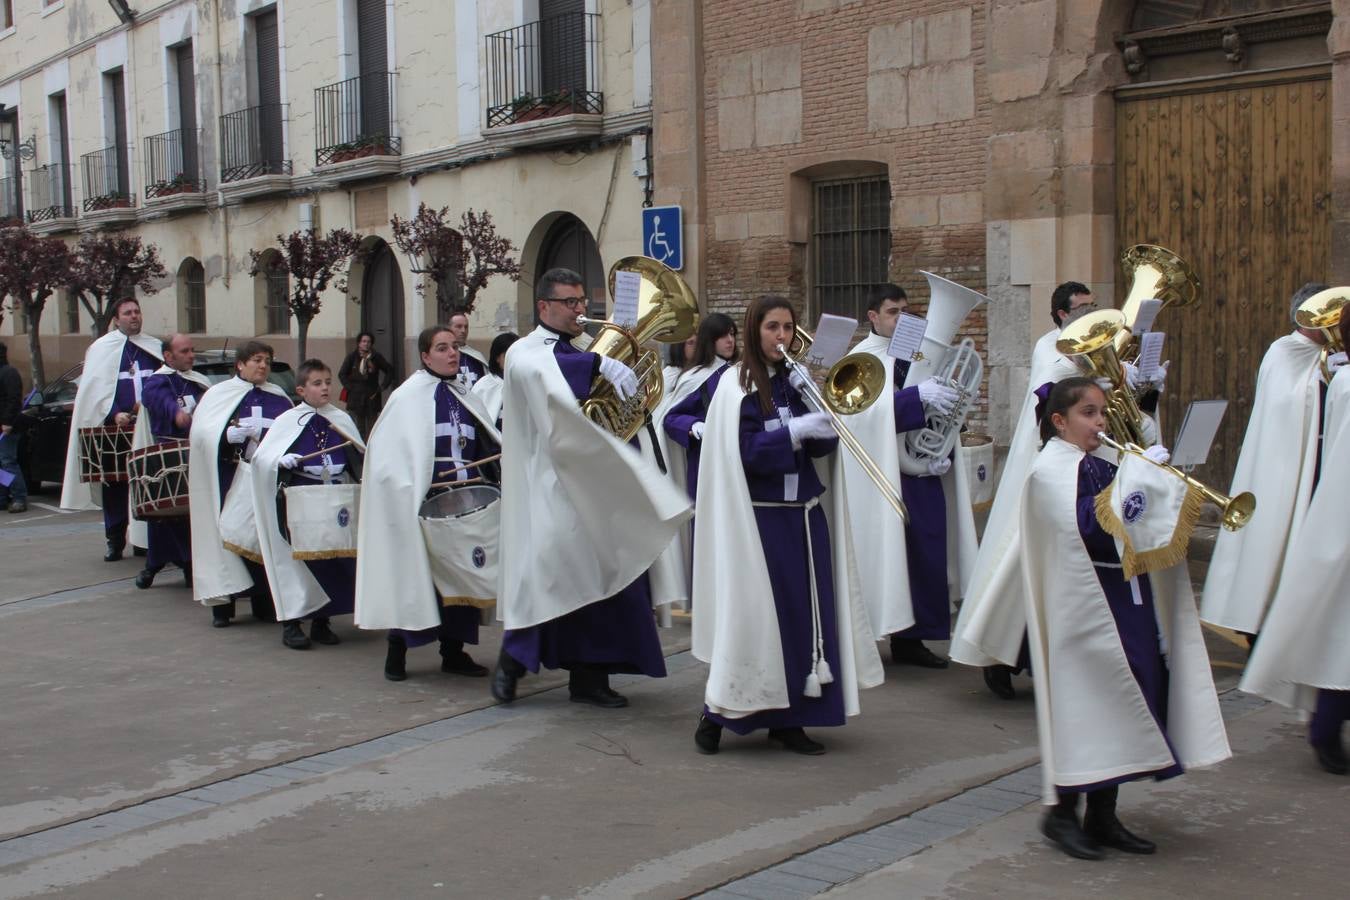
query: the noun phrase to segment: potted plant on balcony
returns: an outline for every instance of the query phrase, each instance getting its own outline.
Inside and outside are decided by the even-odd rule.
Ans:
[[[563,87],[545,94],[541,100],[547,107],[544,117],[552,117],[571,114],[576,111],[571,88]]]
[[[119,193],[112,193],[100,198],[97,209],[127,209],[132,208],[133,204],[131,197],[127,194]]]
[[[184,193],[191,193],[197,191],[197,184],[184,173],[179,172],[171,180],[159,183],[156,187],[156,196],[161,197]]]
[[[511,101],[511,123],[514,124],[544,117],[544,108],[541,104],[541,99],[527,93],[518,96]]]

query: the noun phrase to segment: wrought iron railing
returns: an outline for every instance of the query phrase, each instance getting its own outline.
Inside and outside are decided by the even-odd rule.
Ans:
[[[395,111],[395,73],[376,72],[364,74],[315,90],[316,123],[316,163],[323,166],[368,156],[401,155],[401,139],[394,135]]]
[[[74,217],[74,211],[71,190],[71,174],[67,167],[57,164],[49,164],[29,170],[25,179],[29,192],[29,202],[27,206],[27,220],[31,223]]]
[[[283,127],[287,120],[288,108],[287,104],[269,104],[246,108],[221,116],[221,183],[271,175],[292,175],[292,161],[284,157]]]
[[[601,22],[599,14],[569,13],[547,18],[486,36],[487,108],[487,127],[494,127],[573,113],[603,114],[603,95],[599,79]]]
[[[81,161],[84,188],[83,207],[85,212],[119,208],[134,208],[134,198],[130,192],[129,178],[124,168],[126,157],[119,157],[116,147],[111,146],[82,156]]]
[[[19,193],[19,178],[12,176],[0,178],[0,226],[12,224],[14,220],[22,221],[23,215],[22,203]]]
[[[145,194],[147,199],[160,198],[176,194],[199,193],[205,190],[199,162],[198,131],[178,129],[145,138]]]

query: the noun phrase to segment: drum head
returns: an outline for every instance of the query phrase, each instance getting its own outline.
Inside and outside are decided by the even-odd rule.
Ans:
[[[453,518],[473,512],[500,500],[500,490],[496,487],[484,485],[472,485],[467,487],[449,490],[425,500],[419,511],[419,516],[423,518]]]

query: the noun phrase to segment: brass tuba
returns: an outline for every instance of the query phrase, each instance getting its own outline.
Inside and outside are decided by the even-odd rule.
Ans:
[[[1160,311],[1169,307],[1183,308],[1198,302],[1201,284],[1198,277],[1188,263],[1177,254],[1161,246],[1149,244],[1136,244],[1122,252],[1121,263],[1129,286],[1125,302],[1121,309],[1124,319],[1124,330],[1116,336],[1116,350],[1123,357],[1137,356],[1137,352],[1128,352],[1138,344],[1137,323],[1142,303],[1147,300],[1156,299],[1163,301]]]
[[[1056,344],[1059,353],[1070,358],[1085,376],[1095,379],[1107,379],[1113,384],[1107,395],[1105,415],[1110,433],[1116,440],[1139,445],[1149,444],[1143,433],[1143,417],[1133,393],[1126,383],[1117,345],[1123,333],[1128,338],[1129,330],[1121,310],[1110,309],[1095,311],[1082,316],[1065,325]]]
[[[578,323],[602,326],[586,350],[621,361],[635,371],[639,386],[637,395],[621,401],[612,385],[600,376],[593,381],[590,397],[581,402],[582,412],[596,424],[627,442],[634,437],[660,402],[664,389],[661,360],[657,351],[641,346],[649,341],[672,343],[684,341],[696,330],[699,319],[697,300],[692,290],[678,273],[656,260],[640,256],[630,256],[619,260],[611,266],[608,275],[609,293],[613,296],[618,271],[636,272],[641,278],[637,321],[630,329],[610,321],[578,316]]]
[[[1332,375],[1327,358],[1332,354],[1345,351],[1339,329],[1344,310],[1350,301],[1350,287],[1341,286],[1329,288],[1315,294],[1302,303],[1295,313],[1296,324],[1303,328],[1320,330],[1327,339],[1321,350],[1320,364],[1324,380],[1330,382]]]

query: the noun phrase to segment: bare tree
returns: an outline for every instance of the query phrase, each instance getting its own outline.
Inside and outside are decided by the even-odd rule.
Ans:
[[[159,289],[159,284],[168,274],[155,245],[143,243],[139,236],[122,232],[112,232],[107,234],[87,235],[81,238],[74,249],[69,285],[93,320],[93,332],[97,337],[107,332],[111,319],[112,303],[127,296],[135,296],[136,291],[155,294]]]
[[[347,285],[346,263],[358,253],[361,236],[339,227],[321,236],[312,230],[297,230],[288,235],[277,235],[279,253],[265,255],[265,251],[250,250],[251,277],[263,272],[275,275],[285,273],[291,277],[291,291],[287,298],[287,305],[297,321],[299,360],[306,359],[307,336],[310,323],[320,310],[324,291],[330,287],[344,293]]]
[[[0,229],[0,298],[8,297],[10,312],[24,317],[27,325],[27,339],[30,356],[30,374],[32,387],[40,387],[46,383],[40,338],[40,321],[47,299],[70,280],[71,257],[69,249],[62,239],[54,237],[39,237],[24,226]]]

